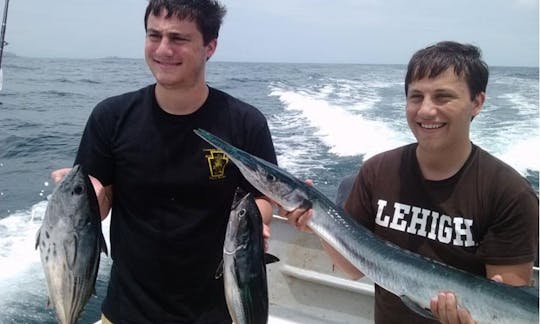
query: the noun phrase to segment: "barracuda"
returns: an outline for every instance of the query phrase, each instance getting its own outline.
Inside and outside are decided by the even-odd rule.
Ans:
[[[97,276],[101,251],[107,253],[106,245],[101,230],[101,221],[97,199],[92,185],[88,177],[79,166],[75,166],[65,177],[54,190],[49,200],[43,221],[37,235],[36,246],[39,250],[47,284],[49,302],[55,310],[60,324],[72,324],[76,322],[81,312],[95,289],[95,283]]]
[[[223,255],[223,270],[225,294],[229,312],[235,324],[259,324],[266,323],[268,319],[268,296],[266,270],[266,263],[279,261],[276,257],[264,253],[264,249],[262,217],[251,193],[247,193],[238,187],[236,191],[229,218],[224,242]]]
[[[538,323],[538,290],[530,287],[516,287],[495,282],[427,258],[403,249],[378,237],[354,220],[314,187],[307,185],[284,170],[237,148],[200,128],[196,134],[226,154],[238,168],[246,179],[261,192],[289,211],[299,208],[313,208],[313,216],[307,224],[314,233],[324,240],[373,281],[385,289],[400,297],[408,307],[426,317],[432,317],[429,308],[430,299],[443,291],[451,291],[456,294],[459,306],[467,308],[477,323]]]

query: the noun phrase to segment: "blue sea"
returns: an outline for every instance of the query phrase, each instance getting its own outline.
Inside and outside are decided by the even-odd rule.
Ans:
[[[51,171],[72,164],[84,125],[94,105],[106,97],[137,89],[154,81],[142,59],[107,58],[90,60],[31,58],[8,55],[3,59],[4,85],[0,93],[0,323],[56,323],[53,311],[47,308],[46,285],[38,254],[34,247],[36,233],[43,217],[49,195],[54,187],[49,177]],[[267,117],[277,151],[279,165],[301,179],[313,179],[317,188],[333,200],[340,180],[346,175],[354,173],[365,159],[379,152],[414,141],[405,120],[404,85],[405,65],[356,65],[243,63],[209,62],[207,74],[208,83],[258,107]],[[540,160],[539,119],[539,72],[537,67],[492,67],[486,105],[472,125],[472,138],[474,142],[512,166],[528,179],[537,192]],[[99,308],[106,289],[110,259],[103,255],[96,290],[79,323],[92,323],[99,318]]]

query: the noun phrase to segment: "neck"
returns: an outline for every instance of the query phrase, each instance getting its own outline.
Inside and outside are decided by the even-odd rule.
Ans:
[[[168,113],[175,115],[188,115],[198,110],[203,105],[207,98],[209,93],[209,89],[207,85],[203,83],[187,88],[166,88],[159,84],[156,84],[155,92],[156,100],[161,108]]]
[[[455,175],[463,166],[467,160],[472,150],[472,144],[468,140],[466,145],[462,145],[454,148],[446,148],[442,154],[440,151],[432,152],[424,150],[419,146],[417,147],[416,152],[417,159],[422,173],[425,179],[436,181],[447,179]]]

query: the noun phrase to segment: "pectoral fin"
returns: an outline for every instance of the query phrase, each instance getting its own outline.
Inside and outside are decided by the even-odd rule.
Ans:
[[[69,269],[72,270],[74,267],[77,257],[78,244],[78,240],[77,236],[73,235],[73,241],[64,241],[63,246],[66,257],[67,264]]]
[[[280,259],[273,255],[265,252],[264,257],[265,264],[269,264],[273,263],[281,261],[280,260]]]

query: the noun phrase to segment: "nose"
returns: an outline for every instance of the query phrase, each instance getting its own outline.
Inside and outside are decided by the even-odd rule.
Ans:
[[[170,45],[170,40],[166,37],[162,37],[156,49],[156,54],[161,55],[166,55],[164,56],[171,55],[172,53],[172,49]]]
[[[437,109],[435,104],[429,97],[425,97],[420,104],[418,111],[418,116],[422,118],[429,119],[435,116],[437,112]]]

